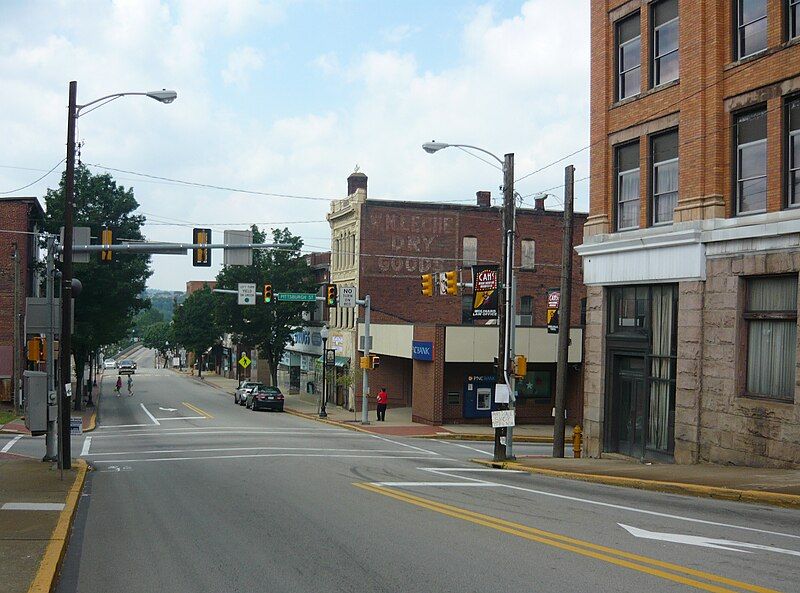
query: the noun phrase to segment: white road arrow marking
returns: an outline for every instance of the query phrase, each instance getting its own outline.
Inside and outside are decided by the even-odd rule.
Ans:
[[[159,410],[173,412],[178,410],[174,408],[168,408],[160,407],[159,405]]]
[[[743,553],[752,553],[738,548],[746,548],[756,550],[760,550],[791,555],[796,556],[800,556],[800,551],[786,549],[763,545],[737,541],[671,533],[653,532],[619,523],[617,524],[623,528],[635,537],[676,543],[704,547],[712,548]]]

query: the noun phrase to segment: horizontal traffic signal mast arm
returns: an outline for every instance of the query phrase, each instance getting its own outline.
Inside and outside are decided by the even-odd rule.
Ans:
[[[284,244],[260,244],[256,243],[234,244],[205,244],[183,243],[124,243],[111,245],[73,245],[73,253],[112,251],[134,253],[174,254],[196,249],[218,249],[233,250],[256,249],[294,249],[294,245]]]

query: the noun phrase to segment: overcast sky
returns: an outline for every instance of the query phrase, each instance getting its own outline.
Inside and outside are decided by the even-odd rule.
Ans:
[[[192,226],[211,226],[215,233],[225,228],[285,226],[303,237],[308,250],[330,250],[329,230],[325,217],[330,200],[345,197],[346,179],[356,165],[369,176],[369,197],[422,201],[474,201],[476,190],[491,190],[496,200],[501,172],[454,148],[429,156],[419,146],[429,140],[478,145],[498,155],[515,152],[517,178],[589,144],[589,0],[548,0],[477,2],[449,0],[277,0],[179,0],[61,1],[1,0],[0,5],[0,131],[0,193],[30,184],[64,158],[68,82],[78,80],[78,104],[115,92],[169,88],[179,93],[171,106],[140,97],[125,97],[79,119],[82,162],[126,171],[112,173],[121,184],[132,188],[148,223],[144,231],[150,240],[190,241]],[[193,268],[189,257],[155,256],[149,287],[182,290],[187,280],[214,278],[222,255],[215,252],[213,268]],[[564,165],[575,164],[577,180],[588,176],[588,150],[516,183],[523,197],[562,184]],[[283,198],[180,185],[136,175],[144,174],[260,192],[306,196],[316,199]],[[62,164],[50,176],[12,195],[43,196],[47,188],[57,186]],[[588,210],[588,180],[576,182],[577,210]],[[555,188],[547,208],[562,209],[563,187]]]

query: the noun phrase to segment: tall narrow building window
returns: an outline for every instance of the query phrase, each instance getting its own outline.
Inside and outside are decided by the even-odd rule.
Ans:
[[[787,108],[788,140],[787,144],[788,150],[787,161],[788,169],[787,173],[788,185],[788,206],[800,206],[800,97],[787,102]]]
[[[796,367],[797,317],[797,275],[785,276],[770,276],[747,279],[747,293],[744,317],[747,328],[747,394],[775,398],[790,402],[794,401]]]
[[[616,180],[617,210],[617,230],[625,230],[638,228],[639,224],[640,200],[639,194],[640,182],[639,155],[639,141],[616,148],[616,164],[617,176]]]
[[[467,267],[477,265],[477,238],[468,236],[463,238],[462,246],[463,252],[462,256],[463,262],[463,266]]]
[[[735,116],[735,127],[736,149],[736,198],[737,213],[748,213],[766,210],[766,194],[767,118],[765,109],[760,109]]]
[[[679,53],[678,49],[679,31],[678,4],[677,0],[660,0],[652,5],[652,50],[653,54],[652,63],[653,67],[652,86],[658,86],[677,79],[679,75]]]
[[[653,225],[673,222],[673,213],[678,199],[678,131],[674,131],[651,137],[652,185],[652,201]]]
[[[737,0],[737,34],[736,45],[737,49],[736,56],[738,60],[759,52],[767,48],[767,0]]]
[[[788,39],[790,40],[800,37],[800,0],[788,0],[788,17],[787,21],[788,25]]]
[[[638,94],[641,90],[641,47],[640,14],[636,13],[618,22],[616,26],[617,54],[617,75],[618,79],[617,98],[621,100]]]

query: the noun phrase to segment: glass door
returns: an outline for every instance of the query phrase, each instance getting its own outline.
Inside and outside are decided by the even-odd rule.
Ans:
[[[608,450],[633,457],[644,457],[644,439],[647,426],[646,419],[646,371],[644,355],[612,354],[612,366],[610,411]]]

